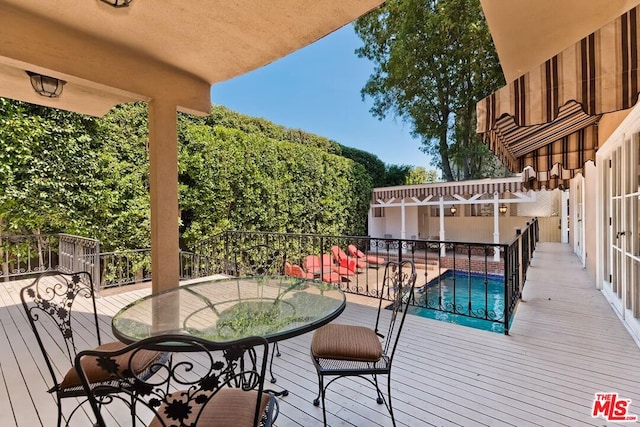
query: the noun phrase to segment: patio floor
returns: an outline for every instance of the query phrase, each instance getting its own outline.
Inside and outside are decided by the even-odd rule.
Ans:
[[[523,300],[520,304],[509,336],[474,329],[413,316],[408,317],[393,370],[394,408],[399,426],[480,426],[557,426],[610,425],[603,419],[590,417],[594,394],[598,392],[618,392],[621,398],[631,399],[630,414],[640,414],[640,350],[599,291],[593,285],[568,245],[540,242],[528,274]],[[7,283],[0,290],[0,426],[55,426],[56,416],[55,401],[46,392],[48,378],[20,304],[17,283]],[[311,333],[279,343],[283,355],[274,361],[274,371],[279,380],[276,386],[288,388],[290,395],[280,399],[280,415],[276,424],[281,427],[321,425],[322,412],[311,403],[317,392],[316,378],[309,354]],[[368,384],[350,379],[334,382],[327,394],[328,421],[331,426],[390,426],[391,422],[383,406],[376,404]],[[147,288],[101,297],[98,302],[105,335],[111,337],[109,317],[126,303],[148,293]],[[369,325],[376,311],[352,298],[338,322]],[[126,417],[121,425],[128,425]]]

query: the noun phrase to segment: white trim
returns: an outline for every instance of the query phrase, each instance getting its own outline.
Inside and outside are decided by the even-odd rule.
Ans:
[[[640,291],[638,283],[634,283],[633,271],[640,262],[632,252],[626,243],[630,231],[625,204],[629,197],[634,197],[637,191],[634,184],[633,188],[628,188],[628,173],[638,173],[635,169],[627,170],[628,148],[638,144],[637,134],[640,130],[640,105],[637,104],[608,138],[596,154],[596,164],[600,166],[598,171],[597,200],[596,219],[596,245],[597,249],[596,272],[596,287],[601,289],[615,311],[636,342],[640,347],[640,317],[634,317],[632,310],[625,308],[624,301],[628,298],[627,294],[633,297],[634,293]],[[615,283],[619,286],[618,292],[613,292],[610,274],[616,279]],[[620,186],[614,194],[614,181],[619,182]],[[619,165],[619,169],[609,168],[611,159],[613,168]],[[609,265],[609,271],[605,271],[605,265]],[[635,224],[638,218],[631,218]],[[631,307],[638,302],[633,300]],[[611,227],[609,218],[613,218]],[[620,234],[613,236],[617,230]],[[635,265],[628,266],[629,261]],[[628,235],[622,235],[623,230]],[[635,286],[635,290],[629,289]]]
[[[627,330],[638,347],[640,347],[640,319],[634,319],[630,310],[622,310],[621,300],[617,296],[611,289],[610,283],[605,283],[601,291],[604,296],[610,304],[613,310]],[[636,320],[633,322],[628,322],[629,319]]]
[[[536,192],[532,190],[526,193],[519,192],[517,193],[508,193],[515,196],[517,198],[500,198],[498,203],[505,204],[532,203],[536,201]],[[493,203],[493,199],[479,199],[480,195],[474,195],[467,198],[455,195],[455,200],[443,200],[445,206],[463,204]],[[405,202],[404,207],[415,206],[440,206],[440,200],[432,201],[432,196],[429,196],[428,198],[422,201],[416,201],[416,198],[411,197],[412,202]],[[371,202],[371,207],[401,207],[403,204],[401,199],[394,198],[386,202],[378,198],[375,202]]]

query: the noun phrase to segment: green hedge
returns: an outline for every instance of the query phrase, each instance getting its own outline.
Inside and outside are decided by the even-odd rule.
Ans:
[[[194,123],[186,127],[180,153],[181,204],[185,244],[190,247],[199,240],[226,229],[333,234],[364,234],[371,188],[371,179],[362,166],[350,160],[313,147],[271,139],[258,134],[247,134],[239,130],[215,127]]]
[[[189,248],[199,240],[226,229],[342,234],[365,234],[372,179],[362,165],[333,153],[341,153],[339,144],[319,136],[285,128],[264,120],[241,115],[221,107],[213,107],[211,116],[201,118],[180,114],[178,118],[181,227],[183,248]],[[148,247],[150,238],[148,164],[147,107],[141,103],[118,106],[103,118],[95,118],[0,98],[0,233],[28,234],[65,232],[100,239],[105,251]]]

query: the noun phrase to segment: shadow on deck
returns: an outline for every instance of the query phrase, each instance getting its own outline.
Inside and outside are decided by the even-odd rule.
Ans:
[[[568,245],[541,242],[535,253],[519,307],[509,336],[413,316],[408,317],[393,371],[394,409],[399,426],[477,426],[481,425],[504,426],[602,426],[608,424],[604,419],[591,417],[594,394],[598,392],[618,392],[621,398],[631,399],[630,414],[640,414],[640,350],[604,298],[584,271]],[[0,400],[0,426],[55,426],[55,402],[46,392],[47,374],[20,305],[16,282],[0,287]],[[309,354],[311,333],[279,343],[283,356],[275,359],[274,370],[278,378],[276,386],[288,388],[290,395],[280,399],[280,416],[277,421],[279,427],[321,425],[322,411],[311,403],[317,392],[316,378]],[[328,419],[331,426],[389,426],[391,422],[383,406],[377,404],[367,383],[346,379],[334,383],[327,394]],[[149,292],[147,288],[104,296],[98,300],[102,326],[108,340],[111,336],[110,317],[125,304]],[[348,296],[349,304],[337,322],[368,325],[375,315],[375,309],[361,303],[363,297]],[[122,425],[129,425],[125,416]]]

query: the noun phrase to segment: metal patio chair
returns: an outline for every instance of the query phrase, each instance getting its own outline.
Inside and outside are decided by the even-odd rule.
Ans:
[[[263,337],[250,337],[226,343],[208,341],[200,338],[182,334],[168,334],[153,336],[136,342],[122,349],[113,351],[88,350],[77,353],[75,364],[92,406],[99,427],[105,427],[105,409],[110,409],[110,414],[135,413],[131,426],[177,427],[198,426],[239,427],[271,426],[278,413],[277,399],[271,393],[264,391],[265,370],[268,356],[268,343]],[[151,365],[152,376],[145,378],[129,375],[133,368],[140,363],[137,359],[150,350],[161,350],[170,354],[168,363]],[[110,378],[111,382],[95,386],[88,382],[95,369]],[[116,407],[123,406],[129,411],[118,411]],[[126,360],[120,359],[127,354]]]
[[[55,395],[58,410],[57,421],[59,427],[62,423],[62,399],[69,398],[86,397],[86,392],[73,366],[74,359],[79,350],[78,345],[87,348],[95,347],[102,350],[117,350],[126,346],[120,342],[102,343],[96,309],[95,296],[91,276],[88,272],[65,273],[58,271],[50,271],[41,274],[30,284],[21,289],[20,296],[26,314],[52,379],[52,387],[47,391]],[[161,359],[162,354],[157,352],[147,352],[145,360],[139,359],[143,363],[133,371],[138,375],[145,375],[147,364]],[[56,374],[60,359],[66,361],[68,369],[62,379]],[[97,384],[108,379],[100,375],[88,377],[91,384]],[[66,425],[75,413],[87,400],[83,400],[69,413]],[[83,328],[83,333],[79,334],[74,332],[75,327]],[[82,300],[86,301],[81,310],[73,310],[81,305]]]
[[[375,387],[377,395],[377,403],[385,404],[395,427],[391,396],[391,369],[393,359],[406,316],[408,306],[413,298],[416,275],[415,266],[412,261],[395,262],[391,261],[386,264],[382,286],[378,290],[379,305],[374,328],[330,323],[316,330],[313,335],[311,347],[311,356],[318,375],[318,395],[312,403],[316,406],[322,404],[323,420],[325,427],[327,423],[325,396],[328,386],[336,380],[343,377],[359,377],[365,379]],[[378,378],[381,374],[387,376],[387,396],[385,397],[378,384]],[[325,385],[324,377],[332,377]]]

